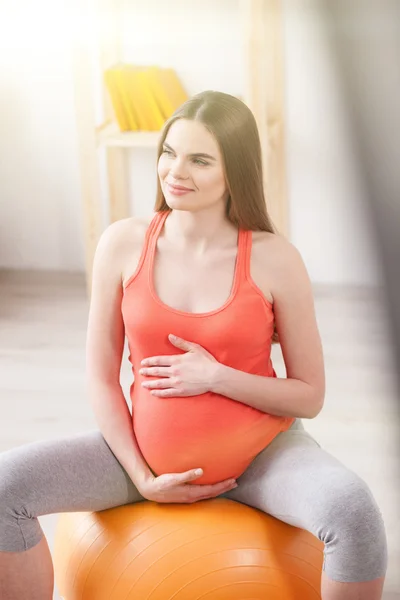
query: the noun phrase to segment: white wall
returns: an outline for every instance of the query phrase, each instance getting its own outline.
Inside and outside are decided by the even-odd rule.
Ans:
[[[81,270],[83,266],[83,247],[81,231],[78,169],[77,162],[70,42],[65,24],[67,17],[63,0],[33,2],[6,0],[1,3],[0,18],[2,25],[0,42],[0,267]]]
[[[20,0],[29,25],[22,31],[14,0],[2,4],[0,19],[6,16],[8,36],[3,36],[1,44],[7,47],[0,53],[2,106],[0,119],[0,267],[72,270],[84,270],[79,183],[74,115],[71,45],[71,20],[63,1],[35,0],[34,10],[27,0]],[[337,88],[333,64],[324,40],[315,2],[307,0],[286,0],[285,7],[288,181],[291,212],[291,239],[302,253],[313,281],[341,283],[374,283],[378,277],[371,236],[368,229]],[[244,71],[238,3],[231,0],[206,0],[202,2],[175,0],[168,2],[131,0],[127,2],[123,22],[123,46],[125,61],[174,67],[190,94],[206,89],[216,89],[237,95],[243,94]],[[127,155],[131,177],[131,206],[134,214],[148,214],[153,208],[156,185],[155,151],[128,150]]]

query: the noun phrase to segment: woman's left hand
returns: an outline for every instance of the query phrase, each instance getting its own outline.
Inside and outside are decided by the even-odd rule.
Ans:
[[[142,386],[150,390],[152,395],[163,397],[192,396],[201,394],[211,391],[212,382],[217,369],[220,363],[207,351],[198,344],[184,340],[169,334],[169,341],[176,347],[186,351],[184,354],[165,356],[157,356],[144,359],[141,364],[140,374],[155,377],[159,376],[163,378],[141,382]]]

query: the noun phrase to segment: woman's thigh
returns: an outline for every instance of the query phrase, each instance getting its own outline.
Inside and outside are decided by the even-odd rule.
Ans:
[[[340,581],[362,581],[380,577],[385,573],[387,556],[385,533],[381,514],[367,485],[357,474],[348,469],[338,460],[322,449],[312,436],[305,431],[301,422],[297,420],[292,428],[281,434],[264,450],[254,460],[238,481],[239,486],[223,496],[257,508],[289,524],[309,531],[325,543],[325,556],[324,567],[331,578]]]
[[[340,468],[340,463],[323,451],[315,439],[306,432],[300,420],[297,420],[289,430],[280,434],[261,452],[257,456],[238,480],[239,487],[222,495],[224,496],[251,505],[293,525],[304,528],[306,518],[312,504],[308,500],[314,497],[315,492],[314,485],[320,486],[325,477],[327,467],[334,469]],[[299,501],[304,503],[303,509],[299,511]],[[322,469],[323,477],[318,473]]]
[[[140,501],[144,499],[134,485],[128,475],[111,450],[100,431],[95,430],[70,436],[31,443],[16,447],[0,454],[0,551],[20,551],[28,549],[40,541],[42,533],[36,517],[55,513],[81,511],[99,511],[125,504]]]

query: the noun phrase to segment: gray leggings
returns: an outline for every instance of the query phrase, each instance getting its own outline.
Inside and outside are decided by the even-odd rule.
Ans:
[[[283,521],[311,532],[325,543],[324,571],[331,579],[344,582],[368,581],[385,575],[387,559],[386,538],[381,515],[368,487],[359,477],[322,449],[305,430],[298,419],[289,430],[281,434],[255,458],[243,475],[238,479],[239,487],[221,496],[261,509]],[[37,517],[47,514],[78,511],[97,511],[144,500],[105,441],[100,431],[96,430],[54,440],[36,442],[20,446],[0,454],[0,551],[19,552],[30,549],[40,541],[43,535]]]

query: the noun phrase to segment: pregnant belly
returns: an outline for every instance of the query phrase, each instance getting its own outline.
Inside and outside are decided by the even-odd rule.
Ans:
[[[279,432],[287,428],[290,424],[287,419],[271,416],[246,405],[213,393],[181,398],[160,398],[153,396],[145,388],[136,388],[133,393],[132,402],[133,427],[139,447],[148,465],[157,476],[166,473],[178,473],[201,467],[204,475],[192,482],[197,484],[216,483],[232,477],[236,478],[240,476],[259,452],[265,448]]]

